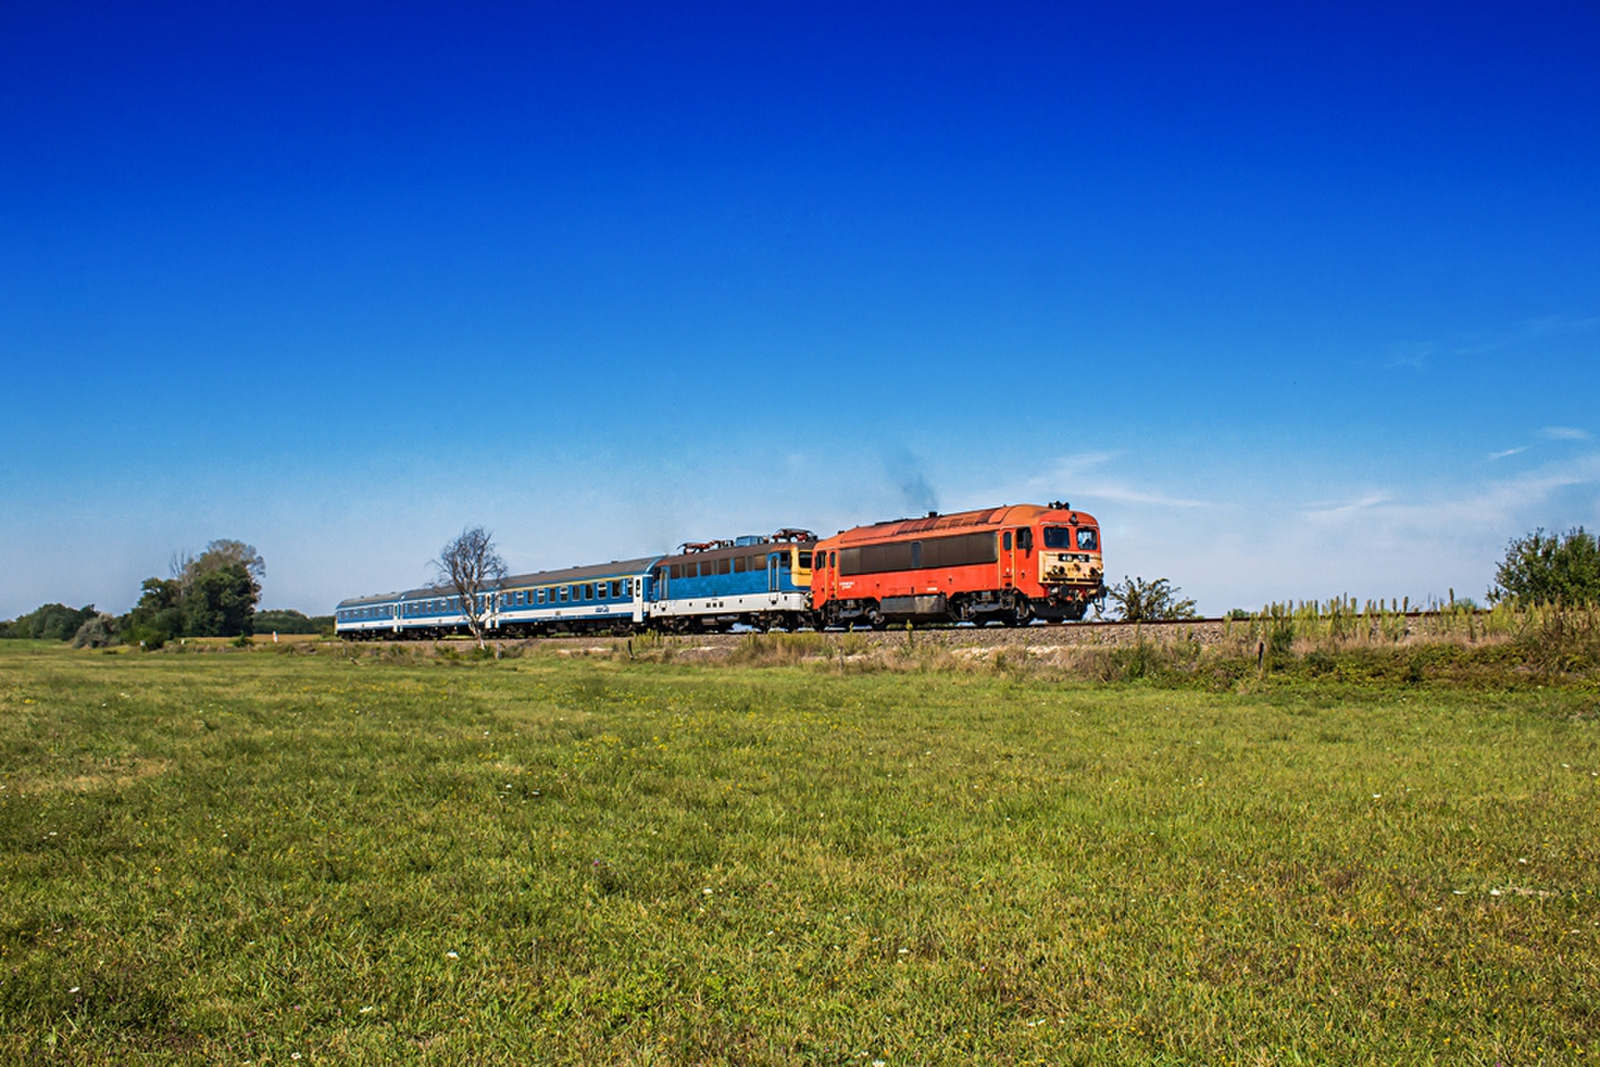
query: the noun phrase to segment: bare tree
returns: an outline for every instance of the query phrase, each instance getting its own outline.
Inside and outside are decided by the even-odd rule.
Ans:
[[[482,527],[465,528],[461,535],[446,544],[432,564],[440,575],[435,585],[454,592],[471,632],[481,648],[486,647],[485,630],[492,608],[492,594],[499,580],[506,575],[506,567],[492,540],[492,535]]]
[[[188,552],[173,552],[170,563],[172,576],[186,592],[201,575],[236,564],[243,567],[258,586],[265,577],[265,563],[254,546],[233,539],[218,539],[210,542],[199,558]]]

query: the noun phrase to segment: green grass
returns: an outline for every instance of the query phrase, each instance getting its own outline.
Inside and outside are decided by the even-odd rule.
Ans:
[[[1004,671],[847,673],[828,659],[783,666],[698,665],[545,655],[490,661],[252,652],[118,654],[0,645],[0,1062],[313,1062],[965,1063],[1580,1063],[1600,1060],[1600,701],[1591,687],[1489,691],[1297,681],[1246,693],[1068,682]]]

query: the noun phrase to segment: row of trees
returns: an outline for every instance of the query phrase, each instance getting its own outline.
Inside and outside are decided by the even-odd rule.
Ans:
[[[71,640],[78,646],[99,647],[120,642],[155,647],[180,637],[237,637],[250,635],[254,631],[261,581],[265,573],[265,562],[254,547],[238,540],[213,540],[200,555],[178,554],[171,559],[171,578],[151,577],[142,582],[140,599],[133,609],[121,617],[99,612],[91,605],[77,610],[53,603],[0,627],[0,637]]]

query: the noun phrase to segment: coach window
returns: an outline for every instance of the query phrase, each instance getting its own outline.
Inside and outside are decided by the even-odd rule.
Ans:
[[[566,602],[569,598],[569,587],[564,586],[559,588],[559,598],[561,602]]]
[[[734,557],[733,564],[733,573],[744,573],[748,571],[748,562],[745,556]]]
[[[731,559],[724,558],[717,561],[717,574],[724,575],[731,573]]]
[[[584,599],[587,601],[591,601],[595,599],[595,586],[591,583],[586,583],[584,587]]]

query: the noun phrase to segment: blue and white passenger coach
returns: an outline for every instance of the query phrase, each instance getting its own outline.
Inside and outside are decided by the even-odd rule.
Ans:
[[[662,557],[651,557],[516,576],[502,580],[495,596],[489,622],[490,629],[506,636],[539,634],[554,631],[632,630],[644,628],[653,591],[652,565]]]
[[[772,535],[684,544],[678,553],[506,577],[479,596],[487,632],[500,637],[533,636],[552,632],[633,631],[647,629],[693,632],[727,630],[739,623],[759,629],[795,629],[811,623],[809,592],[814,534],[787,528]],[[437,585],[403,592],[351,598],[337,605],[335,627],[339,636],[351,638],[433,638],[468,632],[467,620],[455,591]]]
[[[488,632],[501,636],[531,635],[554,631],[632,630],[645,625],[653,580],[651,567],[661,556],[507,577],[479,596]],[[352,638],[414,637],[431,638],[467,632],[468,626],[458,595],[451,589],[434,586],[398,593],[352,598],[340,603],[336,610],[335,633]]]

